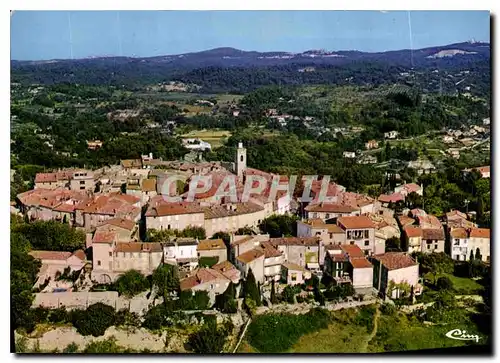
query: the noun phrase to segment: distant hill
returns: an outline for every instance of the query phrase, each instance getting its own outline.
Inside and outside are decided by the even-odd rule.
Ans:
[[[380,69],[399,71],[406,69],[445,69],[470,67],[474,68],[476,64],[489,64],[491,51],[489,43],[465,42],[455,44],[412,50],[408,49],[374,53],[355,51],[337,51],[311,50],[299,53],[281,52],[267,52],[245,51],[226,47],[191,53],[140,58],[124,57],[100,57],[70,60],[62,59],[39,61],[11,61],[11,78],[13,82],[20,82],[49,84],[65,82],[72,82],[84,84],[137,84],[156,83],[171,80],[186,80],[191,74],[205,74],[209,77],[219,76],[223,73],[241,73],[243,78],[251,77],[248,72],[258,75],[268,72],[274,74],[274,78],[266,81],[272,84],[277,84],[292,78],[300,85],[304,78],[320,78],[316,73],[335,69],[338,74],[338,67],[360,69],[363,64]],[[196,80],[204,85],[206,81],[202,78]],[[299,69],[303,72],[300,76],[295,75]],[[307,67],[307,72],[302,71]]]

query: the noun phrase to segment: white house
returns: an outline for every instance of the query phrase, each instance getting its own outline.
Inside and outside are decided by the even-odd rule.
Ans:
[[[169,262],[178,264],[181,267],[186,267],[190,272],[198,266],[198,256],[197,249],[199,241],[197,239],[189,238],[175,238],[163,244],[164,259],[167,263]]]
[[[387,139],[396,139],[398,137],[399,133],[398,131],[392,131],[384,133],[384,137]]]
[[[343,157],[346,158],[354,158],[356,157],[356,153],[354,152],[348,151],[344,151],[343,153]]]

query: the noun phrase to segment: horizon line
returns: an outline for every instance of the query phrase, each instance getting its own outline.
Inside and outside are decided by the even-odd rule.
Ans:
[[[183,53],[141,56],[129,55],[90,55],[79,58],[61,58],[39,59],[12,59],[9,61],[24,62],[39,62],[62,61],[72,61],[93,59],[106,58],[127,58],[138,59],[162,57],[175,56],[207,52],[220,49],[231,49],[249,53],[253,52],[260,53],[278,53],[301,54],[306,52],[315,51],[338,52],[358,52],[372,54],[385,53],[390,52],[429,49],[427,48],[450,46],[450,45],[467,43],[474,44],[490,44],[490,41],[476,40],[468,38],[470,39],[453,43],[437,45],[431,45],[415,49],[409,48],[390,49],[381,51],[365,51],[354,49],[329,50],[324,48],[316,49],[308,49],[298,52],[294,52],[282,50],[258,51],[260,50],[246,50],[227,46],[223,46],[200,50],[195,50]]]

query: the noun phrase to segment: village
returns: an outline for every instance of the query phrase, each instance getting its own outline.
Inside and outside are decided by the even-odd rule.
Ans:
[[[33,250],[29,253],[42,263],[35,287],[39,288],[32,306],[51,308],[86,308],[90,302],[99,301],[100,292],[95,292],[91,287],[111,284],[127,271],[136,270],[148,277],[163,263],[178,267],[181,291],[207,291],[212,307],[217,296],[224,293],[230,283],[237,285],[251,273],[269,305],[271,287],[281,293],[286,286],[302,286],[314,276],[320,279],[329,278],[336,287],[348,285],[353,288],[349,300],[416,298],[424,288],[419,271],[419,262],[412,254],[446,253],[455,261],[467,261],[471,255],[479,256],[485,264],[490,262],[490,229],[478,228],[467,214],[455,210],[448,212],[442,220],[420,209],[404,210],[396,214],[393,206],[414,194],[423,196],[423,187],[414,183],[398,185],[392,194],[384,194],[375,199],[366,195],[348,192],[340,185],[330,182],[327,187],[328,202],[321,201],[321,179],[311,183],[311,198],[297,197],[283,189],[274,199],[269,199],[270,188],[244,202],[234,202],[216,192],[225,177],[232,176],[240,193],[246,178],[257,175],[269,180],[276,176],[246,166],[246,150],[240,142],[236,150],[235,163],[166,161],[155,159],[150,153],[137,160],[122,160],[119,165],[96,170],[66,170],[36,174],[35,189],[19,194],[10,211],[23,217],[28,221],[59,221],[84,232],[86,236],[85,250],[66,252]],[[301,215],[296,224],[296,236],[271,237],[259,231],[258,225],[271,215]],[[188,181],[207,175],[212,176],[212,185],[195,194],[193,202],[168,202],[164,196],[187,195]],[[166,231],[181,231],[187,228],[202,228],[205,232],[204,238],[166,236],[161,241],[149,242],[146,235]],[[171,184],[168,189],[163,186],[164,181],[173,175],[183,175],[186,184]],[[58,276],[81,270],[81,278],[76,282],[61,281]],[[394,238],[401,240],[402,252],[393,252],[385,243]],[[143,305],[135,308],[138,313],[145,313],[151,301],[144,299]],[[478,168],[483,178],[491,177],[488,168]],[[224,233],[230,237],[228,242],[219,237]],[[312,293],[306,289],[301,297]]]

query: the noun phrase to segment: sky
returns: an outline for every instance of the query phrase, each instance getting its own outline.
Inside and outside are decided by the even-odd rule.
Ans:
[[[220,47],[231,47],[244,50],[300,52],[313,49],[338,50],[355,50],[373,52],[443,45],[474,39],[478,41],[490,42],[490,16],[488,11],[289,11],[275,11],[16,11],[11,17],[11,60],[38,60],[82,58],[94,56],[126,56],[143,57],[194,52]]]

